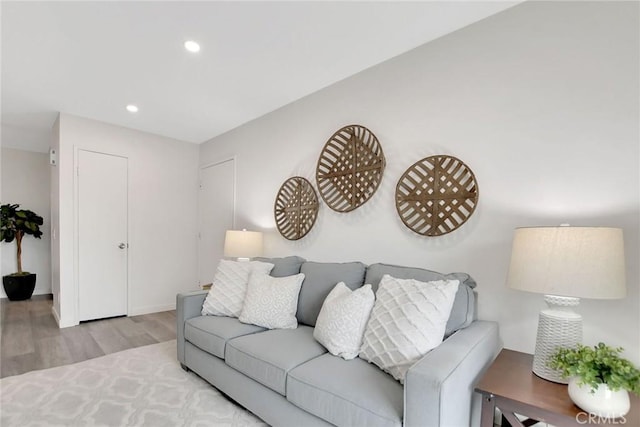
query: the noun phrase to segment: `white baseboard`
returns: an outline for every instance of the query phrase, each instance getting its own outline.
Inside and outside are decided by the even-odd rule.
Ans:
[[[37,295],[52,294],[52,292],[51,288],[38,288],[36,285],[36,288],[34,290],[33,295]]]
[[[75,326],[79,323],[65,323],[61,322],[60,317],[58,312],[56,311],[55,306],[52,306],[51,311],[53,316],[57,323],[59,328],[65,328]]]
[[[53,315],[55,320],[59,327],[60,327],[60,318],[58,313],[57,312],[55,308],[56,307],[52,305],[51,309],[52,315]]]
[[[135,316],[153,313],[174,310],[176,307],[174,302],[173,304],[153,306],[149,306],[133,308],[129,310],[128,316]],[[79,323],[73,323],[65,324],[61,323],[59,313],[57,313],[54,306],[52,306],[51,311],[60,329],[73,326],[75,326]]]
[[[165,311],[175,310],[175,303],[167,305],[151,306],[139,307],[131,308],[129,311],[128,316],[135,316],[153,313]]]

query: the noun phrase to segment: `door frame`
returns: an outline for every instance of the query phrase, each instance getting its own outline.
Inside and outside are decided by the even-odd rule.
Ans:
[[[237,157],[238,156],[235,155],[219,160],[204,164],[205,165],[200,166],[198,174],[198,178],[199,192],[202,186],[202,174],[204,170],[213,167],[217,166],[230,161],[233,161],[233,175],[232,179],[233,185],[233,204],[232,209],[233,213],[232,218],[232,226],[235,230],[236,224],[237,191]],[[198,231],[200,234],[200,224],[201,218],[200,201],[198,198]]]
[[[202,176],[204,170],[213,167],[229,162],[233,162],[233,170],[232,175],[233,191],[232,214],[232,228],[236,229],[237,195],[237,156],[233,154],[233,156],[221,158],[221,159],[206,163],[200,166],[198,172],[198,252],[198,281],[200,281],[200,271],[201,253],[200,255],[202,214],[201,197],[202,185],[203,181]]]
[[[130,263],[129,238],[131,235],[131,201],[130,197],[131,193],[130,188],[130,157],[125,154],[85,148],[74,146],[74,155],[73,178],[74,185],[73,192],[73,234],[73,261],[74,265],[73,272],[73,287],[75,294],[75,302],[73,305],[73,315],[74,325],[79,325],[79,319],[80,290],[79,277],[79,165],[79,152],[82,151],[123,158],[127,159],[127,240],[128,249],[127,247],[126,258],[127,263],[126,270],[126,290],[125,294],[126,300],[127,316],[131,312],[130,301]]]

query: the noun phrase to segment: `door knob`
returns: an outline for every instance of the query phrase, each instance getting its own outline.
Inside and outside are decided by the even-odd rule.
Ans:
[[[121,243],[117,246],[121,249],[125,249],[127,245],[125,243]]]

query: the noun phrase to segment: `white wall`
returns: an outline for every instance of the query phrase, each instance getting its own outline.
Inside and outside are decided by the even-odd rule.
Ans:
[[[372,68],[216,138],[201,146],[200,164],[237,155],[237,228],[264,229],[267,256],[298,254],[315,261],[343,261],[384,262],[423,267],[445,272],[466,271],[478,281],[479,318],[499,320],[505,347],[533,353],[538,312],[544,305],[542,296],[509,290],[505,285],[513,231],[518,226],[571,224],[623,227],[625,236],[629,296],[615,301],[584,300],[579,310],[584,315],[585,343],[601,341],[626,347],[628,357],[640,363],[639,314],[639,218],[640,214],[638,108],[639,79],[638,3],[570,2],[527,2]],[[326,140],[340,127],[353,123],[367,126],[378,136],[387,157],[387,168],[380,189],[368,203],[351,213],[339,214],[322,204],[316,225],[306,237],[295,243],[279,236],[273,220],[273,201],[281,183],[290,176],[301,175],[315,183],[315,163]],[[394,203],[395,184],[404,170],[420,158],[435,154],[453,154],[472,167],[479,184],[479,206],[464,227],[444,237],[424,238],[406,228],[396,214]]]
[[[198,146],[192,144],[65,114],[59,116],[59,166],[55,169],[59,175],[58,180],[54,179],[52,189],[58,200],[51,205],[57,207],[59,216],[58,235],[59,261],[54,262],[53,272],[59,271],[59,277],[53,280],[59,284],[59,316],[61,327],[77,324],[74,246],[76,240],[74,234],[74,155],[78,148],[125,156],[129,158],[129,311],[129,315],[174,309],[176,293],[197,289],[197,202]]]
[[[27,234],[23,240],[22,260],[23,270],[37,274],[37,279],[34,294],[44,294],[51,293],[50,254],[50,203],[49,190],[50,186],[49,171],[49,158],[48,154],[6,148],[2,148],[1,170],[2,180],[2,204],[20,204],[20,208],[31,210],[43,217],[44,223],[40,230],[44,233],[40,239],[36,239]],[[9,244],[2,243],[3,249],[2,254],[1,275],[11,274],[17,271],[16,245],[15,240]],[[4,288],[0,288],[0,298],[6,298]]]

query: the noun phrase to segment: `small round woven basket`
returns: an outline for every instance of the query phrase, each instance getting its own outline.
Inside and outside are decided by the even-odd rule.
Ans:
[[[287,179],[281,186],[277,194],[274,206],[274,214],[277,227],[282,236],[289,240],[298,240],[305,236],[311,229],[315,223],[317,216],[319,205],[317,196],[313,187],[309,181],[302,177],[297,176]]]

